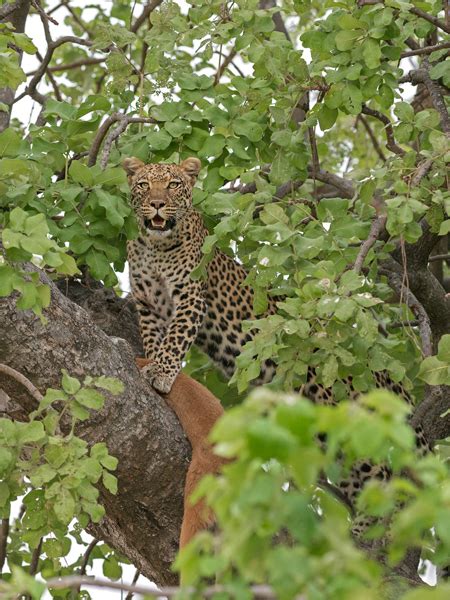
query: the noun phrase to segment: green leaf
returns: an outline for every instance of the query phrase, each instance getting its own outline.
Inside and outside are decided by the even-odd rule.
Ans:
[[[337,33],[335,37],[335,43],[338,50],[342,51],[346,51],[352,49],[356,44],[356,40],[364,33],[360,30],[342,30]]]
[[[53,507],[55,513],[59,521],[65,525],[68,525],[75,515],[75,501],[70,491],[62,487],[57,497],[55,503]]]
[[[111,494],[115,495],[117,494],[118,486],[117,478],[113,475],[106,471],[104,471],[102,477],[103,484],[105,487]]]
[[[373,69],[377,68],[380,64],[381,55],[381,51],[379,43],[375,40],[369,37],[363,44],[363,54],[364,60],[366,64],[369,68]]]
[[[63,376],[62,379],[62,385],[63,389],[66,393],[72,395],[77,393],[81,386],[80,382],[76,378],[69,376],[68,372],[64,369],[62,369]]]
[[[124,390],[124,385],[119,379],[105,376],[95,377],[93,384],[97,387],[99,387],[108,391],[114,395],[122,394]]]
[[[76,400],[81,404],[86,407],[91,409],[98,410],[102,408],[104,404],[105,399],[102,394],[95,390],[86,388],[81,388],[75,395]]]
[[[22,140],[21,136],[19,136],[12,128],[6,128],[0,135],[0,157],[9,156],[17,156]]]
[[[21,444],[26,444],[30,443],[39,442],[46,437],[45,431],[42,423],[38,421],[33,421],[28,423],[21,423],[19,429],[19,435],[18,439]]]
[[[444,362],[448,362],[450,366],[450,334],[445,334],[447,335],[443,335],[438,344],[438,351],[437,355],[438,359]]]
[[[147,134],[146,138],[149,144],[151,151],[157,151],[166,149],[170,144],[172,140],[171,136],[166,129],[161,129],[158,131],[152,131]]]
[[[82,164],[79,160],[73,160],[69,168],[69,173],[73,181],[79,183],[87,188],[94,186],[94,177],[91,171],[87,166]]]
[[[245,116],[237,119],[233,121],[232,126],[234,133],[239,136],[242,135],[246,136],[251,142],[256,142],[260,141],[263,135],[264,130],[259,124],[252,121]]]
[[[448,362],[444,362],[438,359],[437,356],[432,356],[424,359],[420,366],[418,377],[430,385],[450,384],[450,367]]]

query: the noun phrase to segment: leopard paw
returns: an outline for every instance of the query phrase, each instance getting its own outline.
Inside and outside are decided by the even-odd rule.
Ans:
[[[149,381],[154,389],[159,392],[165,394],[169,393],[172,387],[173,383],[175,379],[172,375],[168,375],[160,366],[153,362],[146,365],[142,370],[146,377]]]

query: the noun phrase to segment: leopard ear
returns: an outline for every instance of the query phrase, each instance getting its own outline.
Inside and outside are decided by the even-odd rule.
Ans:
[[[181,162],[180,167],[191,179],[193,185],[197,177],[201,168],[201,163],[199,159],[194,157],[190,157]]]
[[[129,158],[125,158],[122,163],[122,166],[126,172],[129,177],[133,176],[138,170],[144,166],[146,164],[139,159],[135,157],[131,157]]]

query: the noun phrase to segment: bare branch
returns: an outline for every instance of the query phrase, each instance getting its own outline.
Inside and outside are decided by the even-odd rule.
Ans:
[[[405,156],[405,151],[399,146],[398,146],[395,140],[391,122],[388,117],[379,111],[370,108],[364,105],[362,108],[362,113],[375,118],[382,122],[385,126],[386,138],[387,138],[386,147],[391,151],[396,154],[400,156]]]
[[[101,125],[94,139],[89,152],[87,165],[91,167],[96,163],[98,154],[102,143],[110,128],[116,121],[122,121],[125,125],[124,129],[119,134],[126,129],[127,126],[132,123],[146,123],[157,124],[156,120],[150,117],[135,117],[123,115],[120,113],[113,113]],[[114,141],[115,137],[111,142]]]
[[[416,7],[409,8],[409,12],[427,21],[432,24],[436,27],[441,29],[447,33],[450,33],[450,27],[445,22],[434,16]]]
[[[138,30],[149,17],[153,11],[161,4],[163,0],[150,0],[143,10],[141,14],[137,17],[135,21],[132,25],[130,29],[135,34]]]
[[[401,52],[401,58],[404,58],[417,55],[427,55],[439,50],[443,49],[450,48],[450,42],[444,42],[439,44],[428,46],[422,48],[418,48],[407,51]]]
[[[4,364],[0,363],[0,372],[8,376],[13,378],[26,388],[30,395],[33,397],[37,404],[41,403],[43,396],[40,392],[29,379],[19,372],[13,368]]]
[[[382,232],[384,232],[387,219],[387,215],[379,215],[372,223],[368,238],[365,241],[361,246],[354,265],[354,271],[358,274],[360,274],[364,261],[369,251],[379,238]]]
[[[106,60],[105,56],[96,58],[92,57],[92,58],[81,59],[70,63],[52,66],[47,68],[47,72],[51,72],[52,73],[62,71],[66,71],[74,69],[85,66],[100,64]],[[26,73],[27,76],[31,76],[35,74],[37,70]]]

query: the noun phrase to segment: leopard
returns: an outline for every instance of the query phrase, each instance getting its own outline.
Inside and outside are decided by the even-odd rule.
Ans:
[[[246,343],[253,339],[254,332],[243,329],[243,322],[257,319],[253,306],[254,294],[252,288],[246,284],[247,272],[241,264],[223,251],[216,249],[206,268],[207,278],[192,278],[191,274],[201,261],[203,244],[209,233],[202,216],[193,206],[192,192],[201,169],[201,161],[196,157],[188,157],[179,164],[159,163],[147,164],[133,156],[123,161],[131,194],[131,205],[135,213],[140,233],[137,238],[127,243],[131,288],[138,312],[145,354],[147,361],[142,370],[154,389],[163,394],[169,394],[182,366],[188,351],[194,343],[209,356],[226,377],[232,377],[236,367],[236,360]],[[367,480],[374,478],[385,480],[390,477],[389,468],[362,461],[354,465],[348,477],[338,483],[342,493],[352,505]],[[332,389],[319,382],[314,368],[309,367],[307,373],[306,381],[297,391],[319,405],[336,403]],[[411,405],[413,399],[403,384],[392,380],[386,371],[374,373],[375,386],[393,391]],[[268,358],[261,366],[260,375],[253,383],[259,385],[270,382],[275,374],[276,364]],[[423,453],[430,448],[423,431],[416,428],[416,443]],[[351,400],[358,396],[350,376],[344,380]],[[266,316],[277,312],[277,301],[269,296]]]

